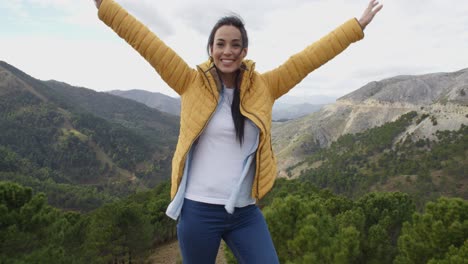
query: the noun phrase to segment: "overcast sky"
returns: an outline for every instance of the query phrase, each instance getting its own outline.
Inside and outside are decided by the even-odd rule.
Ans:
[[[99,91],[141,89],[175,96],[174,92],[164,83],[145,60],[97,18],[97,11],[92,0],[0,0],[0,59],[41,80],[53,79]],[[312,73],[289,93],[294,96],[321,95],[339,97],[359,88],[369,82],[403,74],[408,75],[438,72],[450,72],[468,68],[468,0],[383,0],[384,8],[365,31],[365,38],[351,46],[336,58]],[[194,0],[116,0],[149,27],[193,67],[207,59],[206,42],[210,29],[219,17],[233,12],[242,16],[245,21],[250,40],[248,58],[256,61],[256,69],[261,72],[274,68],[351,17],[359,18],[369,0],[238,0],[232,1]]]

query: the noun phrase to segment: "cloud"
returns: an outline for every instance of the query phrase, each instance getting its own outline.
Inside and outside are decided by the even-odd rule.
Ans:
[[[27,16],[27,12],[24,11],[22,7],[22,3],[19,1],[4,1],[0,2],[0,8],[2,19],[10,19],[14,17],[16,17],[23,18]]]
[[[429,73],[433,69],[431,66],[417,65],[402,66],[400,65],[381,65],[374,67],[362,68],[352,73],[358,78],[367,79],[372,79],[376,81],[400,75],[408,75],[408,73],[416,74],[420,74]]]
[[[23,1],[26,5],[31,4],[37,4],[43,6],[52,6],[64,8],[70,7],[76,3],[76,1],[70,0],[23,0]]]
[[[145,61],[113,32],[98,20],[96,8],[91,0],[10,0],[0,2],[0,23],[2,30],[0,37],[0,58],[41,79],[54,79],[99,90],[136,88],[167,93],[172,92]],[[352,45],[344,52],[311,74],[290,93],[294,95],[323,94],[339,96],[359,88],[369,82],[397,75],[455,71],[468,67],[468,15],[468,2],[456,0],[418,0],[414,1],[400,0],[384,0],[384,9],[366,29],[364,40]],[[132,14],[145,24],[192,66],[206,60],[205,43],[211,28],[220,17],[235,11],[245,20],[250,41],[248,58],[256,61],[256,69],[261,72],[273,69],[314,41],[319,39],[349,18],[361,15],[369,0],[348,1],[344,0],[260,0],[256,1],[244,0],[228,1],[198,0],[157,1],[149,0],[116,0]],[[80,47],[88,48],[85,56],[76,55],[84,50]],[[100,68],[101,74],[95,74]]]
[[[155,2],[150,0],[142,0],[137,2],[130,0],[117,0],[129,13],[145,22],[146,26],[147,26],[156,32],[161,36],[169,36],[175,33],[172,21],[176,20],[167,15],[166,8],[166,3],[159,3],[155,4]],[[172,4],[168,4],[169,8]]]
[[[36,30],[36,32],[45,33],[49,31],[44,28],[52,28],[68,26],[90,26],[96,23],[96,9],[92,1],[53,0],[17,0],[15,1],[3,1],[0,5],[0,10],[6,10],[5,15],[0,19],[7,23],[9,31],[15,28],[28,28]],[[45,30],[37,30],[42,28]]]
[[[297,7],[304,3],[311,1],[299,0],[283,1],[279,0],[263,1],[240,0],[236,1],[214,1],[210,0],[190,1],[186,0],[184,1],[178,1],[178,5],[173,8],[172,15],[181,19],[185,26],[192,28],[201,34],[208,35],[212,27],[220,17],[232,14],[233,13],[240,15],[244,20],[249,28],[256,29],[261,29],[265,23],[265,14],[267,14],[271,11],[286,8]]]

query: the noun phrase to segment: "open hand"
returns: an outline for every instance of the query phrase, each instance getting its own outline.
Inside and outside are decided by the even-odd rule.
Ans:
[[[376,14],[382,9],[383,5],[381,4],[376,0],[370,0],[368,7],[364,10],[364,12],[359,20],[359,23],[364,31],[367,25],[371,22]]]
[[[99,8],[101,4],[102,0],[94,0],[96,6],[99,10]]]

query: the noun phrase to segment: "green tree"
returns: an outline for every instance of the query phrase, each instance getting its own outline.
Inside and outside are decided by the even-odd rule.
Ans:
[[[433,259],[428,262],[428,264],[465,264],[468,259],[468,238],[460,248],[456,248],[455,246],[450,246],[449,250],[443,259],[435,260]]]
[[[397,193],[371,193],[364,196],[357,201],[357,206],[362,209],[365,219],[365,225],[364,229],[366,233],[366,238],[363,242],[363,252],[365,256],[366,263],[391,263],[397,252],[397,239],[400,233],[403,223],[411,219],[411,215],[415,212],[415,206],[408,194]]]
[[[76,224],[80,222],[81,215],[77,213],[63,213],[56,209],[49,206],[43,193],[31,196],[31,188],[26,188],[16,184],[5,182],[0,182],[0,238],[0,258],[1,262],[28,263],[79,263],[80,252],[76,247],[68,242],[74,240],[77,244],[81,244],[79,233]]]
[[[450,247],[460,248],[465,242],[468,235],[468,202],[459,198],[446,198],[442,197],[435,202],[430,202],[426,205],[425,212],[421,214],[416,212],[413,216],[412,221],[404,224],[401,236],[398,240],[398,245],[399,253],[394,263],[427,263],[430,259],[437,260],[444,259]],[[461,254],[467,249],[460,249]]]

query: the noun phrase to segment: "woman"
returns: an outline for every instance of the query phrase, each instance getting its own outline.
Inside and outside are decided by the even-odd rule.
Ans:
[[[172,164],[171,193],[172,201],[167,210],[167,215],[178,221],[177,232],[184,263],[214,263],[221,239],[225,241],[240,263],[278,263],[278,258],[264,218],[255,203],[272,188],[276,175],[276,163],[271,144],[271,114],[274,101],[291,89],[311,72],[341,52],[352,43],[363,38],[363,30],[382,7],[376,0],[371,0],[359,21],[353,18],[291,58],[279,67],[262,74],[256,72],[252,61],[245,59],[248,49],[248,37],[242,21],[234,16],[221,18],[213,28],[209,37],[207,48],[209,60],[192,69],[172,50],[147,28],[112,0],[95,0],[100,19],[137,50],[155,69],[166,83],[181,96],[181,123],[179,137]]]

